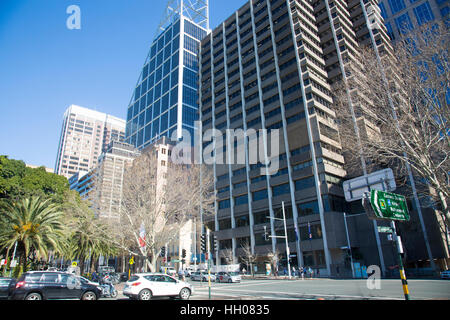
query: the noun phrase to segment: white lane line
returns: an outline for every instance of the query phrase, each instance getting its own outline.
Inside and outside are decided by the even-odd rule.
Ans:
[[[297,296],[323,297],[343,298],[360,299],[378,299],[387,300],[385,299],[394,300],[404,300],[403,298],[389,297],[367,296],[360,296],[346,295],[336,294],[332,295],[326,294],[319,294],[321,293],[314,294],[308,293],[310,294],[302,293],[283,292],[277,291],[271,291],[249,290],[241,290],[233,288],[219,288],[215,287],[216,293],[221,290],[224,291],[229,291],[244,292],[248,293],[250,292],[268,294],[284,294],[289,296],[296,295],[297,299],[301,299]]]

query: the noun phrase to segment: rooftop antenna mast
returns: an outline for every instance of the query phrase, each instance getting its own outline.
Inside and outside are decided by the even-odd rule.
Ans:
[[[183,16],[191,21],[196,24],[209,31],[209,0],[168,0],[165,11],[157,30],[156,31],[155,38],[163,31],[172,23],[181,16]]]

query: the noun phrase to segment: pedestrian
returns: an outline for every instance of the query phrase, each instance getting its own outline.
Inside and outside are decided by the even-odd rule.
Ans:
[[[317,273],[316,271],[317,277],[318,279],[320,276],[320,270],[321,269],[317,268]]]
[[[92,277],[92,281],[94,282],[98,282],[98,276],[96,272],[94,271],[93,270]]]
[[[300,276],[303,281],[304,279],[304,267],[301,267],[300,270]]]
[[[245,276],[246,275],[246,271],[245,266],[242,270],[242,272]]]
[[[310,266],[308,270],[310,277],[311,279],[313,275],[313,271],[311,267]]]
[[[284,276],[285,275],[286,277],[287,273],[287,270],[285,266],[283,269]]]
[[[295,278],[296,272],[295,266],[292,266],[292,274]]]

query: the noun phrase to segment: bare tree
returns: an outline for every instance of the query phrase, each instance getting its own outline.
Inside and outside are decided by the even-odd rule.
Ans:
[[[118,235],[117,244],[131,254],[145,257],[146,265],[151,271],[155,271],[157,260],[163,246],[177,239],[181,228],[191,219],[197,216],[201,207],[204,214],[212,213],[213,195],[211,191],[212,175],[206,168],[194,165],[175,165],[169,162],[163,163],[159,160],[155,150],[149,150],[134,160],[132,165],[126,170],[123,179],[122,198],[119,216],[119,220],[116,224],[116,231]],[[202,173],[202,177],[200,182],[200,169]]]
[[[242,261],[247,265],[248,268],[250,266],[251,275],[254,276],[253,264],[255,263],[258,257],[258,255],[253,253],[252,252],[250,244],[247,242],[245,242],[245,243],[241,245],[242,252],[243,254],[241,257]]]
[[[385,55],[380,61],[372,48],[363,48],[356,55],[355,62],[345,66],[349,75],[346,88],[343,82],[334,88],[341,140],[347,149],[346,159],[349,169],[361,163],[361,154],[366,159],[368,167],[392,167],[396,172],[398,177],[406,177],[408,173],[408,163],[415,177],[415,181],[422,196],[422,200],[428,199],[432,200],[441,213],[442,220],[448,229],[450,218],[448,204],[449,195],[450,147],[449,109],[448,104],[450,91],[449,80],[449,37],[448,28],[443,24],[425,26],[412,32],[394,46],[393,56]],[[356,121],[359,131],[359,137],[355,137],[355,129],[348,102],[348,92],[351,92],[351,98],[355,108]]]
[[[228,264],[233,264],[234,262],[234,258],[233,251],[231,249],[227,248],[220,251],[220,257],[225,259],[227,265]]]

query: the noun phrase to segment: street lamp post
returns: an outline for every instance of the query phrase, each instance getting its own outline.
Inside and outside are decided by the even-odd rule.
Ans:
[[[288,275],[289,279],[291,278],[290,259],[290,254],[288,242],[287,232],[285,214],[284,202],[283,200],[282,205],[283,219],[277,218],[273,218],[269,216],[268,218],[276,220],[282,220],[284,223],[284,228],[285,236],[270,236],[268,237],[275,238],[283,238],[285,239],[286,251],[287,263],[288,271]]]
[[[352,278],[355,278],[355,275],[353,262],[353,258],[350,241],[349,236],[346,213],[344,211],[343,214],[344,218],[344,222],[346,233],[347,243],[350,254],[350,259],[352,274]]]

